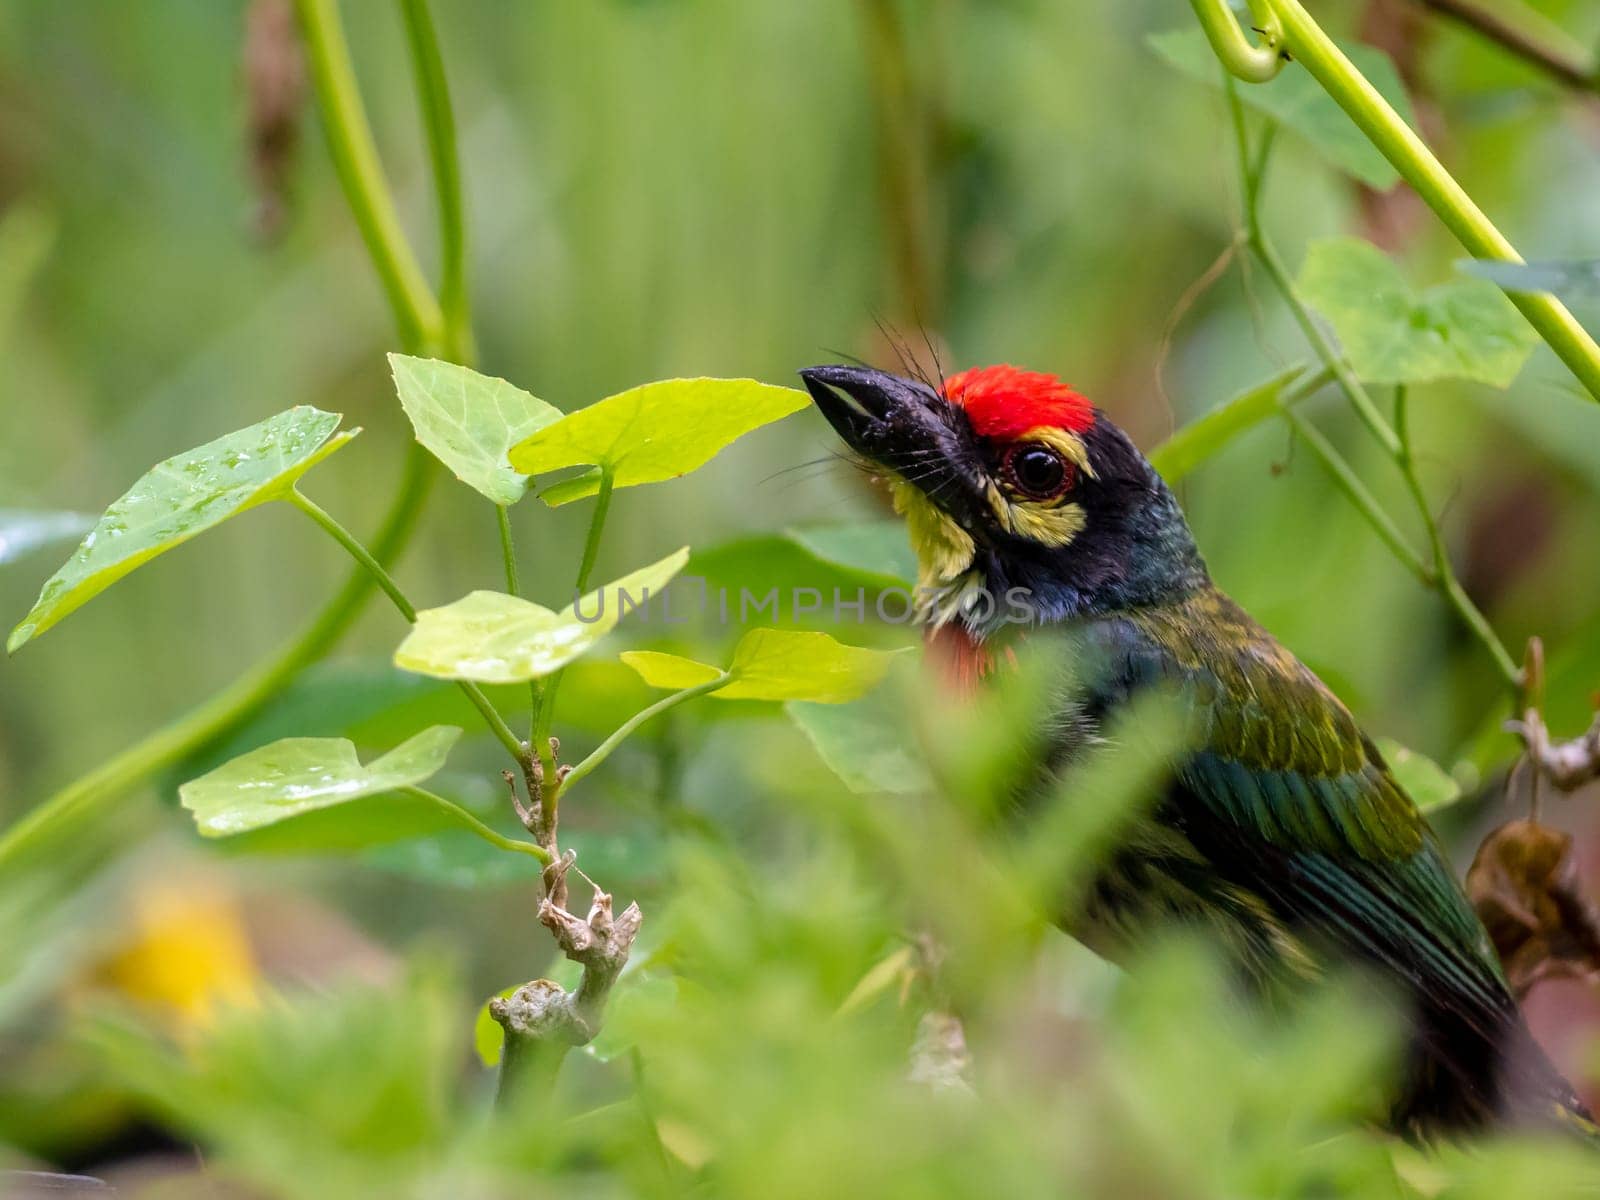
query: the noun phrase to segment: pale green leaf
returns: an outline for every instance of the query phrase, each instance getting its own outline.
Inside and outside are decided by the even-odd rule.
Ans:
[[[784,710],[812,744],[825,765],[852,791],[860,794],[887,793],[901,794],[925,792],[932,788],[932,780],[922,762],[911,752],[903,725],[885,699],[886,692],[877,692],[846,705],[822,705],[791,701]]]
[[[1341,237],[1312,242],[1295,288],[1303,298],[1331,322],[1353,369],[1368,382],[1382,384],[1423,383],[1446,379],[1470,380],[1504,388],[1516,377],[1538,340],[1532,328],[1498,288],[1478,280],[1457,280],[1415,294],[1393,260],[1376,246],[1357,238]]]
[[[807,393],[750,380],[697,378],[662,381],[634,388],[569,414],[519,443],[510,451],[511,466],[528,476],[582,466],[610,469],[616,488],[670,480],[699,468],[738,437],[808,406]],[[546,488],[539,495],[550,505],[560,505],[598,492],[600,471],[592,471]]]
[[[106,510],[64,566],[46,582],[35,606],[10,635],[7,647],[11,653],[143,563],[249,508],[284,496],[307,470],[345,444],[358,430],[336,432],[341,417],[302,405],[158,464]]]
[[[477,591],[449,605],[420,612],[412,630],[395,653],[394,663],[405,670],[433,677],[491,683],[525,682],[552,673],[584,654],[613,628],[625,612],[644,608],[651,597],[658,597],[688,560],[688,547],[591,592],[560,612],[499,592]]]
[[[498,505],[508,506],[523,498],[529,479],[512,468],[507,458],[511,447],[562,416],[558,409],[507,382],[448,362],[392,354],[388,355],[399,398],[420,443],[445,464],[459,479]]]
[[[1239,436],[1276,413],[1283,390],[1304,374],[1305,367],[1295,366],[1238,395],[1190,422],[1149,453],[1150,462],[1168,483],[1175,483],[1222,450]]]
[[[1291,64],[1269,83],[1241,85],[1236,88],[1241,101],[1294,132],[1334,165],[1377,190],[1387,190],[1399,180],[1395,169],[1308,71]],[[1159,56],[1187,76],[1220,89],[1225,75],[1203,32],[1193,27],[1152,35],[1147,41]],[[1370,46],[1344,44],[1341,49],[1408,124],[1415,125],[1407,92],[1388,56]]]
[[[1394,777],[1419,810],[1425,813],[1448,806],[1462,797],[1462,789],[1458,781],[1431,759],[1388,738],[1377,738],[1377,744]]]
[[[257,829],[298,815],[422,783],[440,769],[462,730],[456,727],[436,725],[369,763],[361,765],[353,743],[339,738],[287,738],[241,756],[178,789],[182,805],[191,811],[202,836],[221,837]]]
[[[731,682],[711,694],[719,698],[768,701],[801,700],[824,704],[840,704],[855,700],[876,686],[887,670],[893,653],[846,645],[821,632],[756,628],[745,635],[736,646],[728,671]],[[653,687],[678,690],[711,681],[721,673],[717,668],[675,655],[646,651],[625,653],[620,658]]]
[[[627,651],[619,655],[620,660],[635,671],[649,686],[666,690],[681,690],[709,682],[722,674],[721,669],[689,658],[658,651]]]

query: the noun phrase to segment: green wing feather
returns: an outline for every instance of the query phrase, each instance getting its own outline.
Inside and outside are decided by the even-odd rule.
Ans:
[[[1169,607],[1135,610],[1091,624],[1088,647],[1104,673],[1089,706],[1105,712],[1141,686],[1173,686],[1193,711],[1195,741],[1157,818],[1175,830],[1228,886],[1255,894],[1297,940],[1381,967],[1409,987],[1421,1059],[1396,1121],[1443,1119],[1470,1124],[1504,1108],[1555,1104],[1582,1114],[1581,1105],[1529,1042],[1492,947],[1431,831],[1347,709],[1309,670],[1226,597],[1210,588]]]
[[[1325,877],[1327,887],[1348,886],[1350,904],[1381,925],[1370,936],[1431,937],[1449,944],[1454,970],[1489,975],[1493,991],[1500,992],[1498,965],[1483,930],[1425,822],[1349,711],[1310,670],[1222,593],[1208,589],[1175,606],[1131,613],[1126,670],[1148,682],[1158,678],[1176,685],[1192,706],[1198,748],[1178,771],[1191,825],[1221,824],[1216,841],[1257,857],[1270,846],[1284,869]]]

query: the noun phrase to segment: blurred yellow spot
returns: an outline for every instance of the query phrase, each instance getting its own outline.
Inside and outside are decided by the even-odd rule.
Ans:
[[[203,1026],[221,1007],[254,1003],[260,976],[237,903],[229,892],[214,883],[192,879],[146,885],[133,896],[131,917],[120,949],[99,963],[92,980],[168,1017],[179,1027]]]

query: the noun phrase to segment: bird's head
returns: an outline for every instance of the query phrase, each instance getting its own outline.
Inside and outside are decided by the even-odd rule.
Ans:
[[[981,640],[1007,622],[1046,623],[1170,600],[1207,583],[1205,568],[1174,496],[1127,436],[1093,405],[1054,376],[998,365],[953,374],[938,386],[866,368],[822,365],[800,372],[815,403],[848,446],[889,480],[897,510],[905,516],[919,563],[919,592],[933,598],[923,613],[935,625],[957,622]]]

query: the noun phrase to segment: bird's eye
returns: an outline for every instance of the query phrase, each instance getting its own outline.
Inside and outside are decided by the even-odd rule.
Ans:
[[[1006,453],[1003,463],[1003,476],[1016,492],[1035,500],[1048,500],[1057,498],[1071,488],[1075,478],[1075,468],[1052,448],[1036,443],[1026,443],[1012,448]]]

